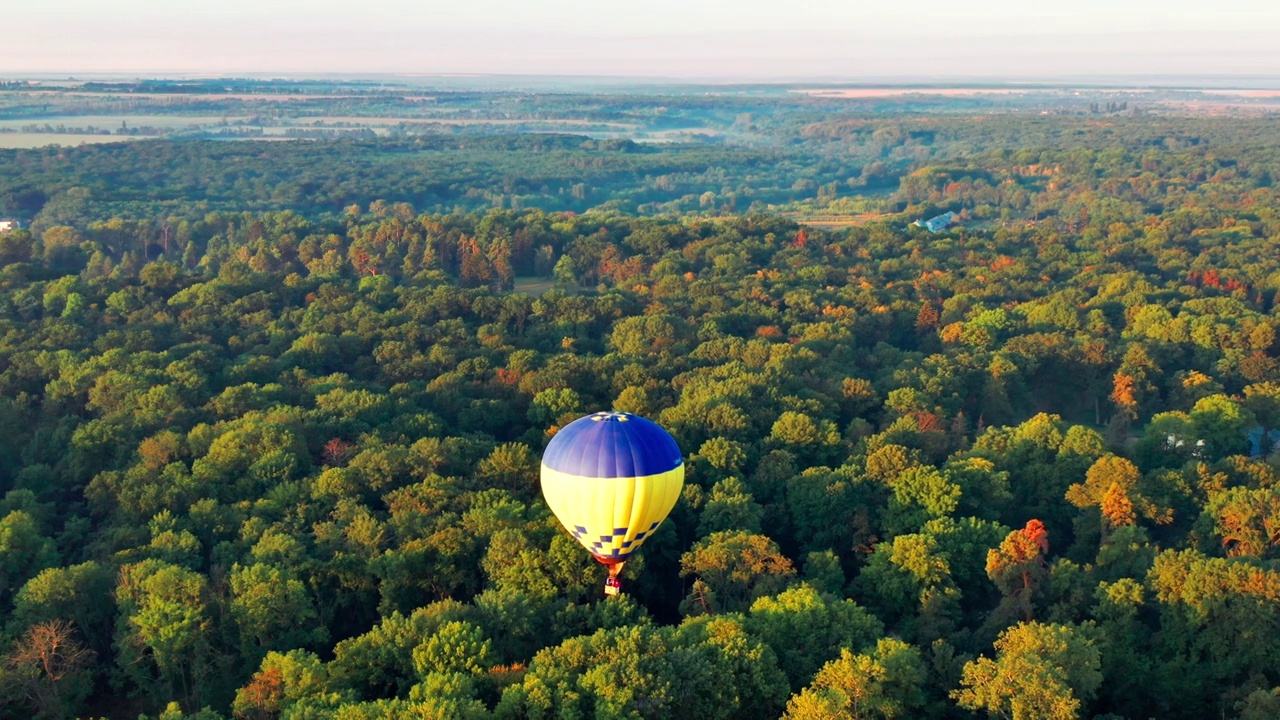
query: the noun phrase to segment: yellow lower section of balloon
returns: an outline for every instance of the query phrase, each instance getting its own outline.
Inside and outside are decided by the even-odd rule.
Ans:
[[[541,469],[541,485],[544,496],[550,508],[559,520],[587,550],[605,560],[624,561],[655,531],[677,502],[683,486],[684,468],[682,464],[671,470],[657,475],[629,478],[602,478],[579,476],[555,471],[543,465]]]

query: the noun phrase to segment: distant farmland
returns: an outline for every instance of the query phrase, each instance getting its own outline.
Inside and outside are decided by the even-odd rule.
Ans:
[[[147,139],[152,136],[137,136],[59,133],[19,133],[0,133],[0,149],[28,149],[54,145],[59,146],[73,146],[85,144],[99,144],[125,142]]]

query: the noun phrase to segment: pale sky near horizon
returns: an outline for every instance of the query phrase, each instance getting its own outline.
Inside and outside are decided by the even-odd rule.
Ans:
[[[646,0],[626,4],[597,0],[308,0],[223,0],[197,3],[186,0],[38,0],[6,8],[0,48],[0,76],[27,73],[495,73],[759,79],[791,78],[990,77],[1033,78],[1091,75],[1248,75],[1280,77],[1280,0],[1055,0],[922,0],[872,3],[861,0],[720,1],[700,0]]]

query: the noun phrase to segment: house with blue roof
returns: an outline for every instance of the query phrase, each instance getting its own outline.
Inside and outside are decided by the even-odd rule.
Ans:
[[[933,233],[940,232],[959,222],[959,215],[950,211],[926,220],[918,220],[913,224],[918,227],[922,227]]]
[[[1266,429],[1260,426],[1256,426],[1248,431],[1247,436],[1250,448],[1250,457],[1255,458],[1265,457],[1280,449],[1280,429]]]

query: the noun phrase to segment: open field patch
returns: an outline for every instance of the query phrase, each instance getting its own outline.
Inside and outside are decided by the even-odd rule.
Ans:
[[[46,126],[76,128],[92,127],[110,130],[120,129],[123,124],[130,128],[149,127],[172,129],[220,124],[225,121],[230,124],[243,123],[247,118],[239,117],[168,115],[145,115],[112,114],[108,115],[53,115],[49,116],[0,119],[0,129],[18,129],[32,125],[42,127]]]
[[[85,144],[99,144],[125,142],[144,139],[146,137],[86,134],[52,133],[0,133],[0,149],[26,149],[50,146],[73,146]]]
[[[514,291],[523,293],[535,297],[543,295],[554,287],[554,281],[550,279],[541,277],[516,277],[514,284]]]
[[[875,213],[864,213],[851,215],[819,215],[797,216],[793,219],[799,224],[817,228],[834,228],[860,226],[891,217],[887,214]]]
[[[317,123],[334,124],[398,125],[404,123],[437,123],[447,125],[534,125],[557,126],[604,126],[628,129],[638,127],[634,124],[611,121],[598,121],[580,118],[471,118],[438,116],[426,117],[415,116],[397,117],[329,116],[291,118],[288,122],[298,125],[309,125]]]
[[[908,95],[927,95],[953,97],[962,97],[980,95],[1000,95],[1019,94],[1039,91],[1034,88],[946,88],[904,87],[902,88],[842,88],[820,89],[802,89],[792,91],[798,93],[816,97],[858,99],[893,97]]]

